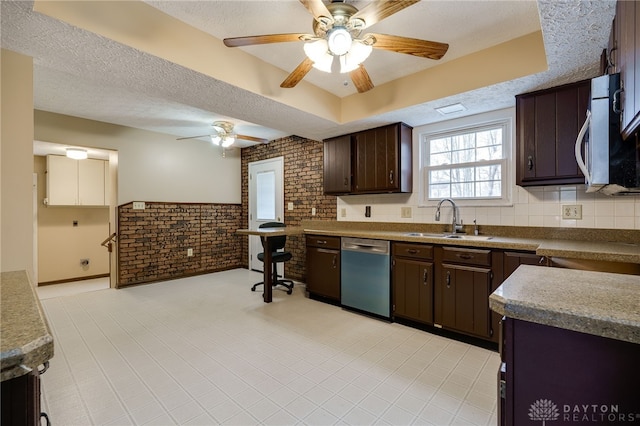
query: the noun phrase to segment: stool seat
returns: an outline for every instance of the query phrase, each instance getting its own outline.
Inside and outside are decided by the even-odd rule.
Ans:
[[[286,262],[292,259],[292,254],[287,251],[276,251],[279,250],[284,249],[286,242],[286,236],[279,236],[275,237],[272,237],[273,242],[271,247],[275,250],[272,253],[272,262],[273,268],[271,273],[272,275],[272,287],[276,287],[277,285],[281,285],[287,289],[287,294],[292,294],[294,285],[293,281],[285,279],[279,279],[279,275],[277,273],[277,264],[280,263]],[[268,222],[260,225],[259,228],[267,228],[284,227],[286,224],[279,222]],[[264,252],[257,254],[257,259],[264,262]],[[264,282],[260,282],[253,285],[251,289],[254,292],[259,285],[264,285]]]

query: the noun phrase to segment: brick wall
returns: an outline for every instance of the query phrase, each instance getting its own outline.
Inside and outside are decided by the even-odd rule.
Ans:
[[[284,202],[285,208],[284,223],[289,226],[299,226],[302,220],[336,220],[336,196],[323,195],[323,143],[295,136],[291,136],[273,141],[268,144],[255,146],[243,149],[241,157],[242,181],[242,227],[248,227],[248,163],[278,157],[284,157]],[[305,241],[304,236],[287,237],[287,249],[292,252],[293,258],[287,264],[285,272],[288,278],[305,282]],[[248,264],[248,248],[247,237],[242,237],[242,263],[246,268]],[[294,208],[291,212],[286,208],[289,203],[293,203]],[[312,207],[316,207],[316,215],[312,217],[311,212]]]
[[[243,206],[235,204],[202,204],[149,202],[144,210],[132,210],[132,202],[118,207],[119,239],[119,271],[118,284],[122,286],[178,278],[191,275],[242,267],[242,237],[236,235],[236,230],[243,227],[241,212]],[[186,256],[189,248],[193,248],[193,256]]]

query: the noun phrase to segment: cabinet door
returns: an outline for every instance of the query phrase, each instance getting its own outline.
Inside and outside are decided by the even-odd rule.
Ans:
[[[433,264],[429,262],[420,261],[402,258],[394,257],[393,264],[393,315],[429,324],[433,324]]]
[[[94,159],[78,160],[78,204],[88,206],[105,206],[105,161]]]
[[[489,337],[490,333],[489,326],[489,314],[488,299],[492,272],[488,269],[456,265],[443,264],[442,282],[440,283],[442,290],[442,311],[441,315],[443,327],[483,337]]]
[[[516,252],[504,252],[504,279],[506,280],[519,266],[524,264],[528,265],[541,266],[546,266],[546,263],[544,263],[544,257],[534,254],[536,253]]]
[[[351,135],[347,135],[325,140],[324,145],[323,172],[324,192],[328,194],[343,194],[351,192]]]
[[[307,247],[307,262],[306,266],[307,282],[307,289],[310,293],[322,296],[338,301],[340,300],[340,251],[314,247]]]
[[[76,205],[78,202],[78,160],[72,159],[62,156],[47,155],[47,196],[49,205]]]
[[[400,145],[398,128],[399,124],[392,125],[360,132],[355,135],[356,165],[356,192],[394,192],[400,190],[399,159],[399,151]]]
[[[516,96],[517,165],[517,184],[521,186],[559,184],[584,183],[584,178],[577,165],[574,152],[575,140],[586,117],[591,83],[587,80],[537,92]]]

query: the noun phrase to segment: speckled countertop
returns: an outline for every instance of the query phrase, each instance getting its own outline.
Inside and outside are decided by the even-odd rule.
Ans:
[[[53,357],[53,339],[37,295],[25,271],[16,271],[0,273],[0,370],[2,382],[28,373]]]
[[[465,227],[469,239],[453,239],[431,236],[413,236],[408,233],[425,233],[444,234],[444,228],[425,224],[348,222],[336,221],[303,221],[302,226],[305,233],[332,236],[380,239],[396,241],[425,243],[531,251],[541,256],[614,262],[620,262],[640,264],[640,231],[630,230],[560,229],[555,228],[507,227],[495,227],[485,226],[480,228],[481,239],[474,238],[472,227]]]
[[[640,344],[640,277],[632,275],[522,265],[493,292],[489,299],[490,308],[502,315],[508,317],[614,339]]]

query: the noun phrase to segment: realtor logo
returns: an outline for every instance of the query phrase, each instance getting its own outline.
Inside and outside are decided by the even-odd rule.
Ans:
[[[553,421],[557,420],[560,415],[558,408],[555,403],[550,400],[544,399],[540,399],[531,404],[529,411],[529,418],[533,421],[542,421],[542,425],[544,426],[546,421]]]

